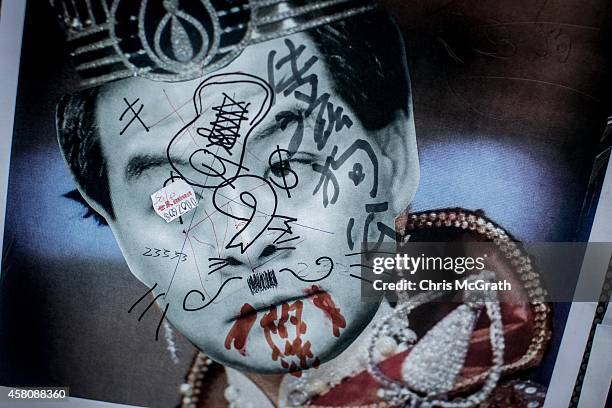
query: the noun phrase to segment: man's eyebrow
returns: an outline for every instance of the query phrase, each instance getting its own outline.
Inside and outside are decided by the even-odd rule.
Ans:
[[[170,165],[167,155],[138,154],[130,158],[125,169],[125,178],[129,183],[139,178],[144,173],[156,168]],[[189,165],[188,160],[172,158],[172,163],[176,165]]]
[[[304,118],[305,121],[308,120],[304,117],[305,107],[301,105],[295,104],[278,112],[275,117],[270,117],[261,129],[257,129],[251,137],[250,141],[259,141],[271,136],[272,136],[281,130],[281,125],[284,119],[276,119],[282,114],[291,114],[297,117]]]

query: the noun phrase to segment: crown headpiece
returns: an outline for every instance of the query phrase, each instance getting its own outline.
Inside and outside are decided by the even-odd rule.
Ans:
[[[324,0],[318,1],[288,0],[51,0],[66,33],[68,47],[83,87],[92,86],[127,77],[138,76],[160,81],[181,81],[195,79],[226,65],[239,55],[246,46],[319,26],[365,12],[375,7],[371,0]]]

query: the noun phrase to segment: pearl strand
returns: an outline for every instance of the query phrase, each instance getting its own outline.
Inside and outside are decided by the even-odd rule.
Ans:
[[[181,401],[181,408],[197,408],[198,401],[204,397],[203,392],[204,378],[210,367],[214,362],[202,353],[198,352],[195,357],[187,378],[187,382],[180,385],[180,392],[182,396]]]

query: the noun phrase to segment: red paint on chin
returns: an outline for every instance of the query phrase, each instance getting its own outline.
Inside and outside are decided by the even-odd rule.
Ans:
[[[262,317],[260,324],[264,331],[265,339],[272,351],[272,360],[275,361],[279,360],[282,367],[288,370],[291,375],[300,377],[302,370],[310,367],[308,360],[314,358],[311,348],[310,341],[303,342],[302,335],[306,333],[307,329],[307,325],[302,319],[303,302],[300,299],[291,304],[287,303],[280,304],[281,312],[279,317],[277,306],[271,306],[269,312]],[[295,356],[299,361],[299,365],[292,361],[287,361],[290,356]],[[282,344],[279,346],[274,340],[273,336],[280,340]],[[319,365],[319,358],[314,360],[314,364]]]
[[[332,325],[333,334],[335,337],[339,337],[341,329],[346,327],[346,321],[344,317],[341,313],[340,308],[336,307],[335,303],[329,293],[321,292],[320,287],[316,285],[313,285],[304,291],[311,296],[311,299],[315,307],[316,307],[323,311],[326,317],[331,321]]]
[[[307,324],[302,319],[303,303],[300,299],[290,304],[286,302],[281,305],[280,317],[277,306],[271,306],[268,312],[260,319],[260,325],[263,329],[265,339],[272,352],[271,357],[273,361],[279,361],[282,367],[288,370],[290,374],[296,377],[300,377],[303,369],[319,367],[320,361],[318,357],[314,357],[310,341],[303,342],[302,336],[307,332]],[[254,308],[246,302],[240,309],[240,316],[234,323],[227,335],[224,343],[227,350],[234,348],[242,355],[246,356],[246,344],[248,336],[257,318],[257,314]],[[318,285],[314,285],[305,291],[310,297],[314,305],[325,313],[332,323],[334,336],[339,337],[340,329],[346,327],[346,321],[329,294],[321,292]],[[291,361],[290,356],[296,357],[299,362]],[[273,339],[280,340],[279,345]]]
[[[234,347],[241,355],[246,356],[246,350],[245,350],[247,338],[251,329],[255,322],[257,316],[253,307],[250,304],[246,303],[240,308],[240,317],[234,323],[225,340],[225,348],[229,350],[232,348],[232,341],[234,346]]]

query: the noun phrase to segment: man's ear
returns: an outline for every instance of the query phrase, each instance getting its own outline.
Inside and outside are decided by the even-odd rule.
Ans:
[[[85,212],[82,217],[82,218],[86,219],[91,218],[100,226],[109,225],[105,218],[95,211],[83,197],[79,191],[76,187],[75,189],[68,192],[62,195],[64,197],[77,203],[81,205]]]
[[[96,219],[99,224],[104,224],[108,225],[111,218],[107,211],[99,204],[85,193],[83,189],[77,185],[77,189],[76,192],[80,195],[80,199],[73,196],[71,192],[65,195],[66,197],[74,200],[82,204],[86,207],[89,212],[85,214],[85,218],[92,216]],[[96,214],[91,214],[92,211]]]
[[[392,169],[390,188],[392,198],[390,203],[391,209],[397,216],[410,204],[414,197],[419,183],[420,171],[415,128],[412,113],[412,106],[407,112],[397,110],[395,119],[384,128],[376,132],[381,134],[375,136],[385,141],[383,148],[383,153],[386,159],[390,160]]]

